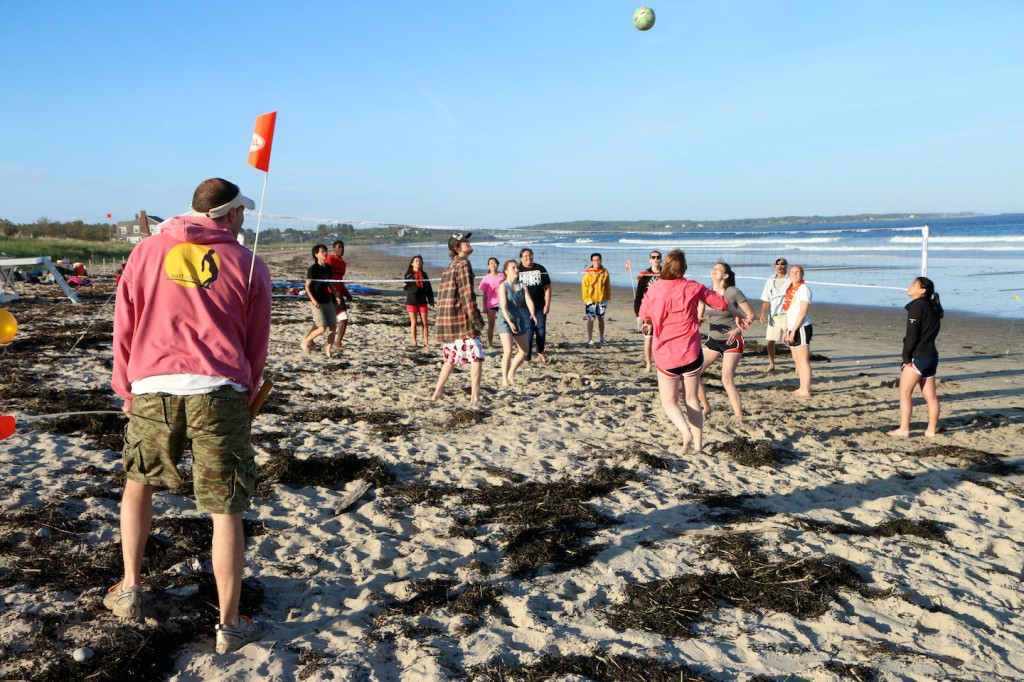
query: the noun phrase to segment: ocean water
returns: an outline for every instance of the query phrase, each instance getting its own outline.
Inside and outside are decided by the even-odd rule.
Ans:
[[[806,226],[798,225],[730,230],[673,230],[671,225],[647,232],[555,232],[517,233],[506,240],[474,241],[473,265],[477,275],[486,274],[486,260],[493,256],[502,261],[517,258],[522,247],[532,248],[536,261],[547,268],[554,281],[577,283],[593,252],[600,252],[615,286],[630,287],[640,271],[648,266],[650,250],[683,249],[688,261],[687,277],[710,284],[709,271],[719,259],[729,263],[737,275],[737,286],[750,298],[757,298],[776,258],[785,257],[789,263],[803,265],[816,302],[901,308],[907,303],[906,288],[923,270],[934,281],[945,310],[1024,320],[1024,214],[928,219],[927,249],[922,248],[924,220],[876,221]],[[429,274],[436,276],[449,260],[445,244],[401,247],[388,250],[401,255],[422,254]]]

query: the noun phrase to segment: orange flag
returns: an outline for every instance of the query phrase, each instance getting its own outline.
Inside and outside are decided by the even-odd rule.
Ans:
[[[264,172],[268,172],[273,138],[276,121],[276,111],[259,116],[256,121],[248,158],[248,164]]]

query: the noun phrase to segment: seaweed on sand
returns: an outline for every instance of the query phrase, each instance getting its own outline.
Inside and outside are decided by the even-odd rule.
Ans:
[[[304,422],[320,422],[326,420],[332,422],[336,422],[342,420],[350,420],[355,417],[355,413],[352,409],[342,405],[337,405],[328,404],[315,406],[309,409],[297,410],[290,413],[290,417],[296,420]]]
[[[712,679],[686,666],[669,664],[655,659],[644,659],[620,654],[610,655],[594,650],[589,655],[567,656],[548,654],[535,664],[512,667],[499,658],[469,670],[469,680],[493,682],[542,682],[555,679],[582,678],[596,682],[706,682]]]
[[[472,516],[470,523],[474,525],[501,524],[508,572],[516,576],[529,576],[547,566],[560,571],[584,565],[606,545],[600,544],[584,544],[597,530],[613,525],[617,522],[585,503],[590,499],[605,495],[636,477],[623,469],[599,469],[590,480],[578,481],[564,479],[547,483],[530,482],[489,487],[463,494],[462,501],[467,504],[482,505],[483,509]]]
[[[0,586],[23,585],[67,591],[116,582],[123,570],[119,543],[111,542],[90,546],[79,536],[89,529],[93,522],[80,516],[61,503],[51,503],[38,507],[30,507],[0,515]],[[155,575],[190,559],[208,556],[212,542],[212,522],[205,517],[164,517],[155,519],[143,566],[143,574]],[[261,535],[265,530],[257,522],[244,520],[247,537]],[[37,529],[44,529],[49,532],[38,534]]]
[[[399,421],[402,415],[392,411],[374,411],[355,417],[356,421],[364,421],[372,425],[372,430],[381,440],[389,441],[395,438],[405,436],[417,428],[409,424],[404,424]]]
[[[1020,467],[1005,462],[999,455],[975,449],[952,445],[932,445],[911,453],[918,457],[935,458],[947,462],[955,466],[988,472],[1000,475],[1014,474],[1020,472]]]
[[[391,485],[383,488],[379,491],[382,496],[401,499],[410,504],[433,504],[448,496],[457,495],[466,492],[464,488],[445,485],[431,485],[423,483],[408,483],[401,485]]]
[[[385,628],[399,617],[427,615],[441,609],[455,615],[467,616],[459,630],[462,634],[476,629],[483,621],[484,614],[495,613],[508,618],[508,612],[501,603],[500,598],[504,593],[501,587],[490,585],[468,585],[458,589],[452,579],[420,581],[415,586],[415,594],[410,598],[392,603],[385,606],[381,615],[374,620],[375,629]]]
[[[37,422],[32,428],[36,430],[44,429],[51,433],[88,436],[97,449],[118,452],[122,450],[124,442],[124,428],[126,424],[126,417],[123,412],[116,414],[86,415],[75,415],[51,419]],[[112,406],[106,405],[103,409],[110,410]]]
[[[329,654],[293,644],[289,644],[284,647],[286,651],[297,655],[297,663],[300,669],[295,677],[299,680],[304,680],[314,675],[328,666],[335,657]]]
[[[46,598],[40,611],[7,610],[0,618],[22,634],[0,651],[0,677],[40,680],[90,679],[97,680],[161,679],[172,673],[179,650],[189,643],[212,638],[217,619],[215,578],[209,573],[190,570],[199,557],[209,557],[213,526],[208,518],[157,518],[143,567],[146,621],[120,621],[100,605],[105,589],[121,578],[123,568],[120,545],[116,541],[88,546],[80,536],[93,522],[77,516],[65,504],[53,503],[0,516],[0,544],[3,556],[0,584],[23,591],[37,590]],[[249,614],[258,612],[263,599],[260,585],[242,582],[241,610]],[[95,658],[78,664],[70,658],[71,650],[86,645],[96,652]],[[246,520],[246,535],[253,536],[263,531],[260,525]],[[73,594],[84,591],[79,599],[52,598],[54,594]],[[51,534],[42,536],[26,532],[36,528],[50,528]]]
[[[174,576],[156,576],[147,580],[144,607],[152,617],[142,621],[124,621],[114,618],[101,605],[102,590],[96,591],[94,602],[57,602],[40,615],[27,612],[9,612],[9,618],[21,621],[20,629],[28,633],[0,653],[0,676],[6,679],[16,678],[49,681],[77,679],[129,681],[144,679],[163,679],[174,672],[176,659],[182,647],[194,642],[212,641],[217,620],[216,589],[213,577],[208,572]],[[257,613],[263,598],[260,586],[243,581],[240,605],[242,612],[249,614]],[[69,653],[79,646],[90,646],[96,654],[93,659],[80,663],[74,662]]]
[[[255,493],[256,497],[267,499],[273,497],[273,485],[285,485],[292,488],[300,488],[316,486],[339,490],[355,479],[364,479],[378,486],[393,482],[393,477],[380,460],[374,457],[362,458],[351,455],[316,456],[305,459],[296,459],[291,451],[278,448],[270,448],[270,460],[260,467]]]
[[[441,427],[446,431],[449,431],[479,424],[484,422],[486,418],[490,416],[490,413],[482,410],[462,409],[455,409],[449,415]]]
[[[70,391],[50,385],[37,385],[30,372],[17,372],[0,377],[0,390],[5,400],[25,414],[43,415],[87,411],[117,411],[121,405],[112,391],[104,389],[89,389]],[[119,451],[123,443],[124,414],[111,414],[66,416],[27,421],[26,425],[29,430],[42,431],[58,434],[82,435],[90,437],[98,449]]]
[[[184,562],[208,556],[212,545],[213,529],[211,519],[205,515],[200,517],[167,517],[157,518],[154,522],[143,570],[149,573],[159,573]],[[266,529],[258,522],[247,519],[242,519],[246,538],[263,535]]]
[[[750,535],[706,537],[703,541],[705,555],[726,562],[730,572],[690,574],[633,585],[627,588],[625,601],[612,608],[608,621],[614,628],[646,630],[671,637],[687,638],[695,636],[693,625],[704,620],[723,603],[747,610],[758,610],[787,613],[802,618],[812,618],[824,614],[837,597],[838,590],[858,588],[863,582],[847,561],[837,558],[786,558],[774,561],[763,552]]]
[[[849,680],[852,682],[876,682],[879,678],[879,672],[875,669],[865,665],[861,664],[844,663],[836,661],[828,661],[823,666],[824,668],[835,675],[841,680]]]
[[[613,450],[608,454],[622,461],[627,461],[634,460],[650,468],[660,470],[667,470],[671,469],[671,463],[668,459],[652,454],[635,444]]]
[[[17,512],[0,513],[0,587],[23,585],[34,588],[46,586],[61,590],[76,589],[95,584],[96,580],[116,579],[121,568],[120,556],[108,556],[103,547],[87,548],[79,535],[88,529],[89,522],[59,502],[23,508]]]
[[[805,519],[796,519],[797,523],[806,528],[823,533],[878,537],[914,536],[947,544],[949,543],[944,531],[938,523],[928,520],[898,519],[891,519],[874,526],[859,527],[843,524],[828,523]]]
[[[733,495],[697,492],[693,499],[698,503],[708,507],[709,511],[705,516],[715,523],[726,524],[743,522],[775,515],[775,512],[748,506],[748,501],[757,499],[757,496],[749,494],[739,494]]]
[[[70,391],[50,386],[38,386],[29,382],[11,382],[5,392],[4,399],[14,401],[20,411],[32,414],[44,414],[66,412],[110,410],[119,409],[120,403],[114,403],[114,394],[109,390],[89,389]]]
[[[726,455],[739,464],[750,467],[760,467],[765,466],[777,469],[781,462],[783,451],[775,447],[767,440],[754,441],[744,437],[740,437],[717,446],[716,451]]]

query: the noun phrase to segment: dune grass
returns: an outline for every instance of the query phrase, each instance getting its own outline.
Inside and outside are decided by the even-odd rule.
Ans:
[[[124,259],[130,254],[133,245],[120,242],[102,242],[67,239],[33,239],[0,237],[0,252],[18,258],[48,256],[53,260],[67,258],[74,262],[82,262],[87,264],[91,261],[101,261],[105,259]]]

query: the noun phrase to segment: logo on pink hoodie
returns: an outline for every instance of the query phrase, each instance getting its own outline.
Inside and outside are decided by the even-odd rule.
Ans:
[[[206,244],[181,243],[171,249],[167,254],[164,260],[164,269],[169,279],[185,287],[198,287],[208,289],[218,278],[220,266],[220,260],[216,252]]]

